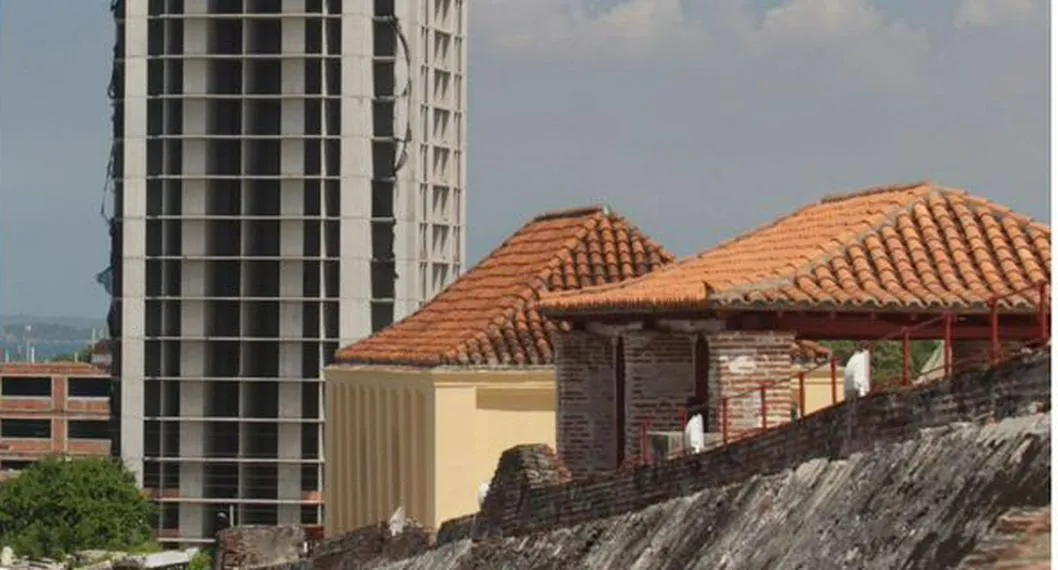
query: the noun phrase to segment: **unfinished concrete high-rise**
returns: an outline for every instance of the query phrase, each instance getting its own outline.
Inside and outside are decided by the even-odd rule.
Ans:
[[[419,307],[461,273],[465,257],[466,0],[113,0],[117,30],[112,85],[114,144],[110,168],[113,196],[111,265],[105,281],[114,296],[110,319],[114,344],[114,453],[121,456],[160,503],[159,536],[168,543],[208,542],[227,517],[237,524],[317,523],[321,520],[322,370],[337,348],[377,331]]]

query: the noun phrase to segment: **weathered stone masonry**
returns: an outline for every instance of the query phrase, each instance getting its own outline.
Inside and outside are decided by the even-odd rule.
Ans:
[[[991,416],[996,420],[1050,410],[1050,354],[1040,354],[987,371],[964,374],[956,378],[889,393],[872,394],[854,404],[842,403],[800,421],[715,450],[625,472],[570,481],[559,460],[543,446],[518,446],[503,453],[486,500],[487,507],[477,514],[447,522],[439,532],[434,550],[448,553],[472,551],[471,545],[451,544],[468,537],[487,540],[472,549],[510,546],[488,540],[555,530],[639,510],[673,498],[684,497],[709,488],[717,489],[756,476],[768,476],[816,458],[841,458],[882,445],[916,438],[923,429],[946,426],[954,422],[981,422]],[[371,561],[393,560],[427,551],[427,543],[417,538],[399,549],[377,531],[382,525],[353,532],[332,542],[344,544],[335,550],[321,545],[319,556],[298,562],[272,566],[270,570],[339,570],[377,566]],[[362,549],[362,535],[373,533],[380,536],[374,547]],[[1022,452],[1029,456],[1044,456],[1049,448],[1042,448],[1040,442]],[[691,525],[712,529],[700,515]],[[1046,484],[1033,487],[1042,490],[1038,499],[1047,500]],[[649,528],[650,524],[636,523],[636,532]],[[591,542],[598,538],[599,527],[593,528]]]
[[[557,528],[637,510],[651,504],[692,493],[704,488],[729,484],[751,476],[774,473],[817,457],[839,458],[889,442],[908,440],[922,429],[941,426],[958,421],[984,421],[990,417],[996,420],[1050,409],[1050,355],[1045,353],[987,371],[964,374],[952,380],[922,385],[898,392],[873,394],[852,404],[842,403],[815,414],[801,422],[788,423],[765,434],[739,441],[723,448],[617,474],[575,480],[567,484],[538,488],[528,488],[505,508],[503,520],[477,520],[477,532],[486,535],[516,535]]]
[[[680,430],[681,411],[687,398],[696,393],[695,343],[700,333],[649,331],[627,331],[620,334],[621,350],[617,351],[617,338],[577,331],[555,334],[557,396],[557,441],[559,454],[575,478],[613,471],[618,465],[618,429],[617,358],[622,357],[624,368],[624,458],[640,455],[640,435],[644,422],[650,430]],[[725,331],[705,335],[708,348],[708,397],[710,409],[708,432],[721,431],[721,398],[745,392],[749,392],[732,400],[728,408],[728,429],[733,436],[762,428],[759,386],[767,384],[767,425],[774,425],[790,419],[790,392],[788,380],[791,373],[789,347],[794,333]]]

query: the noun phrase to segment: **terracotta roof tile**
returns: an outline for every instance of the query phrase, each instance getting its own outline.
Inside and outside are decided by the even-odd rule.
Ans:
[[[536,304],[542,292],[577,290],[588,286],[603,285],[641,276],[675,260],[670,254],[624,219],[603,206],[543,214],[519,230],[483,260],[415,313],[383,331],[338,351],[336,358],[339,363],[426,366],[451,365],[542,365],[554,362],[549,333],[561,325],[543,317],[537,311]]]
[[[735,239],[646,276],[585,291],[549,294],[540,302],[544,311],[560,315],[602,312],[699,310],[709,308],[823,308],[827,309],[940,307],[968,309],[983,308],[990,297],[1021,291],[1050,277],[1050,228],[993,203],[960,191],[920,183],[912,185],[884,187],[843,196],[829,197]],[[1038,296],[1033,291],[1000,303],[1004,309],[1030,306]]]

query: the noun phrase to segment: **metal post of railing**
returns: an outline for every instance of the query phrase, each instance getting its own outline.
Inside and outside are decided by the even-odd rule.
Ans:
[[[642,464],[647,465],[651,464],[648,449],[648,424],[645,420],[640,423],[641,441],[640,440],[641,453],[641,460]]]
[[[806,413],[805,372],[800,370],[798,377],[799,385],[799,401],[798,416],[799,418],[804,417]]]
[[[1038,302],[1039,321],[1041,341],[1045,343],[1049,338],[1049,324],[1047,318],[1049,300],[1047,294],[1047,282],[1041,281],[1038,286],[1038,293],[1039,297]]]
[[[760,402],[761,420],[761,424],[762,428],[766,430],[768,426],[767,423],[767,410],[766,385],[761,385],[759,389],[760,393]]]
[[[902,346],[903,358],[901,378],[901,386],[907,386],[910,384],[911,361],[910,331],[907,327],[903,327],[902,332]]]
[[[952,373],[953,337],[953,315],[950,313],[945,313],[944,318],[944,344],[943,348],[944,364],[944,374],[945,378],[950,377]]]
[[[874,341],[870,341],[867,345],[866,349],[867,353],[867,367],[868,389],[868,393],[874,391],[876,384],[875,378],[873,374],[874,368],[873,363]]]
[[[998,301],[994,296],[988,303],[990,315],[991,338],[989,356],[990,354],[990,362],[993,366],[998,363],[1000,350],[999,335]]]
[[[679,410],[678,416],[679,424],[678,429],[683,431],[686,427],[689,419],[687,410],[684,408]],[[680,455],[686,455],[687,449],[686,441],[684,441],[684,445],[680,445]],[[703,431],[707,428],[703,424]]]
[[[728,433],[729,409],[728,398],[724,397],[721,401],[721,424],[722,440],[725,445],[728,443]]]
[[[837,361],[836,357],[832,355],[829,361],[830,369],[831,389],[832,405],[837,404]]]

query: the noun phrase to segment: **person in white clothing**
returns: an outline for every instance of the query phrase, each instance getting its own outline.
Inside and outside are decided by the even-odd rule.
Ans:
[[[687,423],[684,429],[684,442],[685,448],[691,453],[701,453],[705,447],[705,431],[706,411],[704,406],[700,400],[696,397],[692,397],[687,400]]]
[[[870,390],[870,352],[868,343],[860,343],[857,350],[851,356],[845,365],[844,374],[844,388],[846,400],[866,396]]]

